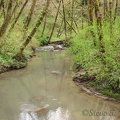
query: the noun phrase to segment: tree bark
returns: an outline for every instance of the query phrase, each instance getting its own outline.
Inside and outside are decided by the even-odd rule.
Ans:
[[[61,4],[61,0],[59,2],[59,3],[57,11],[53,25],[51,33],[49,38],[48,43],[50,43],[54,30],[57,20],[60,8]]]
[[[117,13],[117,12],[119,0],[116,0],[115,8],[114,19],[114,24],[116,19]]]
[[[100,53],[100,56],[103,62],[104,62],[104,57],[105,49],[105,45],[103,39],[103,32],[102,19],[102,14],[100,12],[99,5],[99,1],[97,0],[94,1],[95,5],[95,11],[97,22],[97,27],[98,31],[99,41],[100,51],[99,49]]]
[[[111,25],[113,24],[112,11],[113,4],[112,0],[109,0],[109,15],[110,27],[110,36],[111,38],[113,33],[112,30],[113,26]]]
[[[71,28],[72,28],[72,30],[76,33],[77,33],[75,29],[72,27],[71,27],[70,23],[66,20],[67,25]],[[62,13],[59,11],[59,15],[60,14],[62,18],[64,17]],[[53,1],[51,0],[55,8],[57,9],[57,8]]]
[[[32,3],[29,13],[25,22],[25,24],[24,28],[27,29],[30,23],[33,13],[35,7],[36,1],[37,0],[32,0]]]
[[[72,2],[71,5],[71,27],[73,27],[74,17],[74,0],[70,1]],[[71,32],[72,34],[72,30],[71,28]]]
[[[44,8],[42,12],[42,13],[37,21],[35,26],[28,37],[27,37],[25,41],[22,45],[19,51],[14,57],[15,59],[20,60],[21,60],[21,57],[23,52],[26,47],[30,42],[32,38],[35,34],[38,28],[41,24],[46,14],[47,14],[49,5],[51,0],[47,0]]]
[[[104,0],[104,17],[105,19],[108,13],[108,4],[107,0]]]
[[[1,12],[1,9],[4,16],[4,20],[6,15],[5,12],[5,4],[4,6],[5,2],[4,0],[1,0],[0,5],[0,10]],[[2,16],[1,14],[0,18]]]
[[[57,34],[57,37],[60,37],[61,33],[62,25],[63,27],[63,21],[64,23],[63,19],[62,19],[60,27]]]
[[[10,0],[8,6],[7,13],[4,21],[0,29],[0,38],[3,37],[3,36],[6,32],[8,26],[11,19],[12,9],[12,0]]]
[[[65,37],[67,40],[67,31],[66,20],[65,9],[64,5],[64,1],[62,0],[60,1],[62,1],[63,13],[63,17],[64,25]],[[71,25],[71,27],[72,27],[72,26]]]
[[[1,0],[0,3],[0,12],[4,3],[4,0]]]
[[[46,15],[44,18],[44,23],[42,33],[41,34],[41,38],[44,34],[44,32],[46,27],[46,23],[47,19],[46,21],[47,17]]]
[[[12,21],[15,17],[15,13],[18,6],[18,2],[17,1],[13,9],[11,16],[13,17],[14,14],[14,18],[12,18]]]
[[[88,25],[93,25],[93,0],[88,0]]]
[[[23,11],[23,10],[28,2],[30,0],[26,0],[21,9],[14,21],[9,30],[10,33],[11,31],[14,27],[18,20]]]
[[[88,25],[91,26],[93,25],[93,0],[88,0]],[[90,32],[93,38],[93,41],[95,47],[96,45],[96,40],[94,31],[90,29]]]

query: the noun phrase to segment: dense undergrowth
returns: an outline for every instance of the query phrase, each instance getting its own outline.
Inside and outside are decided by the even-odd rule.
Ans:
[[[32,26],[30,26],[29,31],[28,30],[26,35],[25,36],[25,31],[23,26],[24,26],[23,22],[25,18],[24,13],[20,18],[17,24],[14,29],[10,32],[9,31],[9,27],[6,33],[0,40],[0,72],[3,72],[10,69],[14,69],[15,67],[15,69],[23,67],[25,67],[27,64],[26,60],[33,55],[34,52],[33,49],[34,48],[39,45],[39,44],[36,38],[34,37],[30,44],[27,47],[24,51],[23,56],[24,56],[22,60],[20,61],[18,61],[13,58],[15,55],[19,50],[27,35],[32,28]],[[11,26],[11,23],[8,25]],[[8,69],[5,69],[6,68]]]
[[[81,66],[81,71],[83,70],[87,72],[88,76],[92,74],[96,75],[95,79],[91,80],[92,81],[87,82],[87,87],[92,87],[102,93],[115,98],[120,99],[120,33],[120,23],[118,22],[119,20],[113,25],[112,34],[111,36],[110,33],[109,24],[104,24],[103,32],[103,38],[105,46],[104,60],[100,58],[99,44],[99,40],[98,38],[96,25],[91,26],[93,27],[88,27],[84,29],[80,30],[79,34],[75,36],[74,37],[70,42],[71,46],[69,49],[69,53],[71,54],[73,59],[76,66]],[[91,30],[96,31],[95,34],[96,35],[95,38],[97,45],[95,46],[94,47],[93,40],[94,39],[90,31]]]
[[[36,36],[33,36],[32,40],[28,46],[26,48],[23,53],[23,59],[21,61],[17,61],[13,58],[15,55],[19,50],[26,38],[30,33],[33,28],[34,28],[36,21],[36,19],[34,19],[36,16],[36,14],[34,15],[30,25],[27,31],[24,28],[24,22],[26,18],[26,13],[23,13],[20,17],[15,27],[9,32],[10,27],[12,23],[12,21],[9,25],[8,29],[6,33],[0,40],[0,73],[6,71],[5,69],[4,71],[4,67],[9,69],[13,68],[14,69],[24,67],[27,65],[27,61],[26,63],[27,58],[29,59],[34,53],[35,52],[35,48],[41,45],[47,45],[48,43],[49,36],[51,31],[50,31],[52,27],[53,24],[51,24],[54,20],[54,15],[53,17],[50,13],[48,16],[47,20],[48,20],[44,31],[44,20],[41,25],[38,29],[35,35]],[[57,32],[54,32],[54,34],[52,38],[54,40],[60,39],[63,36],[61,36],[57,38]],[[0,25],[1,25],[3,21],[0,21]],[[55,28],[57,29],[59,28]],[[58,30],[54,30],[56,31]]]

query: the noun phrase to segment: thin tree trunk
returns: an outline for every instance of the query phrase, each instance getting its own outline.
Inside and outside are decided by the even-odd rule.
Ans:
[[[77,23],[75,19],[73,19],[73,20],[78,31],[79,31],[79,28]]]
[[[24,40],[26,37],[27,31],[30,23],[31,21],[31,20],[34,10],[36,2],[36,0],[32,0],[32,4],[29,12],[25,22],[24,25],[24,29],[25,29],[23,37]]]
[[[20,60],[21,60],[21,57],[23,52],[26,47],[30,42],[32,38],[35,34],[38,28],[41,24],[46,14],[47,14],[49,5],[51,0],[47,0],[44,8],[42,12],[42,13],[37,21],[35,26],[28,37],[27,37],[25,41],[22,45],[20,49],[16,55],[14,57],[15,59]]]
[[[54,22],[51,33],[49,38],[48,43],[50,43],[54,30],[57,20],[60,8],[61,4],[61,0],[59,2],[59,3],[57,11]]]
[[[16,4],[13,9],[11,16],[13,17],[13,14],[15,19],[15,13],[18,6],[18,2],[16,2]],[[13,20],[13,19],[12,18],[12,20]]]
[[[95,10],[97,21],[97,26],[99,38],[100,52],[100,56],[103,62],[104,62],[104,59],[105,47],[103,39],[103,32],[102,19],[102,14],[100,13],[99,4],[98,0],[93,1],[95,2]]]
[[[0,3],[0,19],[2,15],[2,11],[3,1],[5,0],[1,0]]]
[[[105,19],[108,13],[108,4],[107,0],[104,0],[104,17]]]
[[[82,4],[81,16],[81,24],[82,30],[84,28],[84,24],[83,15],[83,9],[84,11],[83,6]]]
[[[0,29],[0,38],[3,37],[3,36],[6,32],[8,26],[11,19],[12,7],[12,0],[10,0],[8,6],[7,13],[4,21]]]
[[[65,33],[65,37],[67,40],[67,32],[66,19],[65,10],[64,6],[64,2],[65,1],[61,0],[62,1],[63,13],[64,26]],[[71,27],[72,27],[72,26],[71,25]]]
[[[57,37],[60,37],[60,33],[63,25],[63,19],[62,21],[60,27],[57,34]]]
[[[6,15],[5,14],[5,4],[4,6],[5,2],[4,0],[1,0],[0,5],[0,10],[1,12],[1,9],[4,16],[4,20]],[[2,16],[1,14],[0,18]]]
[[[71,27],[70,23],[66,20],[67,25],[71,28],[72,28],[72,30],[76,33],[77,33],[75,29],[72,27]],[[64,17],[62,13],[59,11],[59,15],[60,14],[62,18]],[[58,9],[52,0],[51,0],[55,8]]]
[[[44,33],[46,26],[46,22],[47,16],[45,16],[44,19],[44,23],[42,32],[41,37],[45,34]]]
[[[114,24],[116,19],[117,13],[117,12],[119,0],[116,0],[115,8],[114,19]]]
[[[14,21],[9,30],[10,33],[11,31],[14,27],[18,20],[24,9],[29,0],[26,0],[21,9]]]
[[[4,3],[4,0],[1,0],[0,5],[0,12]]]
[[[24,28],[27,29],[30,23],[33,13],[35,7],[36,1],[37,0],[32,0],[32,3],[29,13],[25,22],[25,24]]]
[[[93,25],[93,0],[88,0],[88,25],[91,26]],[[90,32],[93,38],[93,41],[95,47],[96,45],[96,39],[94,31],[90,29]]]
[[[113,4],[112,0],[109,0],[109,15],[110,27],[110,36],[111,38],[113,33],[112,31],[113,25],[112,27],[113,22],[112,15],[112,10]]]
[[[71,9],[72,7],[71,12],[71,27],[73,27],[73,25],[74,19],[73,21],[74,17],[74,0],[72,0],[72,4]],[[72,34],[72,30],[71,28],[71,32]]]
[[[93,0],[88,0],[88,25],[93,25]]]

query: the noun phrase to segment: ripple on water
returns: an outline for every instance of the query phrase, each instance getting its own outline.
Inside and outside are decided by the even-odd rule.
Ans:
[[[48,112],[47,116],[47,120],[70,120],[70,114],[68,110],[64,110],[62,107],[58,107],[55,111],[51,110]]]
[[[59,101],[57,101],[57,99],[50,98],[50,102],[49,104],[45,102],[42,102],[45,100],[36,103],[32,101],[32,102],[21,103],[20,108],[21,112],[19,116],[19,120],[70,120],[70,114],[68,109],[66,108],[65,107],[62,103],[61,105]],[[54,104],[52,103],[53,101],[54,103]]]

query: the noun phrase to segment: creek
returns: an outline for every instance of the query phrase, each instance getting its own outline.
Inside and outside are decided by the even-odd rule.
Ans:
[[[98,98],[93,95],[86,94],[85,92],[81,91],[79,87],[75,85],[75,84],[72,80],[72,76],[71,65],[72,63],[69,56],[66,55],[64,51],[46,51],[48,52],[42,51],[38,51],[36,57],[32,58],[28,63],[28,67],[18,70],[14,70],[4,73],[0,74],[0,120],[120,120],[120,104],[108,101]]]

